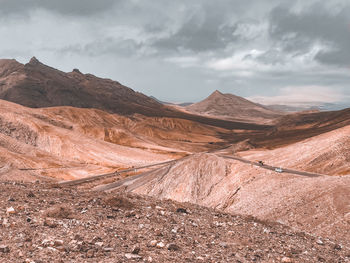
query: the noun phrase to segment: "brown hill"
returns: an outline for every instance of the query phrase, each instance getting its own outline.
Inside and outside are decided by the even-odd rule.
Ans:
[[[281,174],[236,161],[224,159],[213,154],[199,154],[183,160],[167,168],[160,169],[123,186],[126,190],[141,194],[145,194],[162,199],[170,199],[182,202],[188,202],[215,208],[229,212],[255,216],[263,220],[278,221],[301,230],[326,237],[333,237],[349,244],[350,240],[349,224],[350,220],[350,208],[347,204],[350,200],[350,176],[337,177],[331,176],[324,176],[312,178],[283,173]]]
[[[113,171],[117,169],[148,164],[181,157],[190,152],[206,151],[225,142],[219,138],[220,134],[229,132],[220,128],[216,128],[187,120],[170,118],[148,117],[137,115],[130,117],[109,113],[95,109],[85,109],[69,107],[57,107],[34,109],[25,107],[9,102],[0,100],[0,169],[1,179],[10,178],[23,178],[32,179],[39,175],[62,178],[78,178]]]
[[[350,108],[338,111],[322,112],[304,112],[285,115],[281,117],[275,122],[275,126],[267,132],[260,133],[251,138],[251,142],[257,147],[272,148],[276,148],[282,146],[287,145],[315,136],[332,131],[345,126],[350,125]]]
[[[191,105],[186,107],[186,110],[192,113],[205,115],[228,119],[233,120],[243,120],[248,122],[259,123],[270,123],[276,118],[282,115],[282,113],[269,109],[261,105],[252,102],[241,97],[230,94],[224,94],[216,90],[207,98],[200,102]]]
[[[262,160],[266,164],[284,168],[291,168],[296,170],[314,172],[328,175],[316,177],[307,177],[286,173],[279,173],[267,170],[237,161],[225,159],[213,154],[197,154],[178,162],[170,167],[157,170],[124,186],[129,191],[154,196],[158,198],[171,199],[183,202],[189,202],[220,209],[225,211],[248,215],[252,215],[264,220],[279,221],[304,231],[328,237],[333,236],[350,244],[350,205],[350,147],[349,143],[350,125],[305,140],[294,144],[272,150],[248,150],[239,154],[245,158],[254,161]]]
[[[269,151],[263,150],[252,150],[240,153],[240,155],[250,160],[262,160],[265,162],[274,166],[281,166],[295,168],[295,169],[331,175],[345,175],[350,174],[350,126],[345,126],[345,127],[333,130],[305,140]]]
[[[112,113],[116,113],[125,115],[140,114],[153,117],[160,117],[179,118],[228,129],[237,129],[260,130],[268,128],[268,126],[236,122],[225,120],[221,120],[185,113],[168,106],[163,105],[155,100],[109,79],[104,79],[96,77],[90,74],[83,74],[76,69],[69,73],[66,73],[50,67],[43,64],[33,57],[30,62],[24,65],[14,60],[0,60],[0,98],[9,101],[33,108],[60,106],[69,106],[81,108],[91,108],[100,109]]]
[[[98,78],[90,74],[83,74],[76,70],[68,74],[50,67],[43,64],[34,57],[25,65],[19,63],[14,60],[0,60],[0,98],[26,106],[36,108],[40,107],[63,106],[71,106],[83,108],[96,108],[112,112],[127,114],[133,113],[154,114],[163,109],[162,105],[156,101],[144,95],[124,86],[117,82],[107,79]]]

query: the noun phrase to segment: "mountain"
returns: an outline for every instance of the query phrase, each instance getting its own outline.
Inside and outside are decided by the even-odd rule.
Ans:
[[[207,125],[215,126],[227,129],[236,129],[263,130],[269,128],[268,126],[249,123],[245,123],[227,120],[216,119],[210,117],[193,115],[163,104],[141,93],[135,91],[113,80],[99,78],[90,74],[82,74],[78,69],[74,69],[72,72],[66,73],[45,65],[33,57],[30,62],[24,65],[14,60],[8,60],[4,59],[0,60],[0,99],[9,101],[33,108],[61,106],[69,106],[81,108],[92,108],[99,109],[112,113],[116,113],[124,115],[141,114],[145,116],[177,118],[198,122]]]
[[[0,60],[0,99],[11,101],[32,108],[59,106],[70,106],[84,108],[98,108],[109,112],[125,114],[140,113],[147,115],[154,115],[164,110],[163,105],[152,99],[144,95],[124,86],[117,82],[112,80],[99,78],[89,74],[82,74],[77,68],[68,74],[45,65],[33,57],[28,64],[23,65],[14,60]]]
[[[0,179],[29,179],[37,175],[69,179],[104,173],[127,167],[136,166],[182,157],[188,153],[206,151],[226,142],[220,139],[220,135],[229,132],[222,129],[187,120],[162,117],[149,117],[138,114],[128,116],[113,114],[97,109],[87,109],[64,106],[34,109],[22,106],[8,101],[0,100]]]
[[[279,104],[265,105],[265,107],[271,109],[271,110],[275,110],[283,112],[290,112],[311,111],[335,111],[344,109],[349,108],[350,104],[350,103],[341,103],[343,102],[335,103],[314,102],[308,102],[310,103],[305,103],[298,105],[289,105]]]
[[[185,108],[188,111],[192,113],[199,114],[221,118],[233,120],[237,120],[258,123],[269,123],[273,120],[282,115],[282,113],[267,108],[261,105],[252,102],[241,97],[230,94],[224,94],[216,90],[207,98],[200,102],[190,105]]]
[[[172,159],[184,155],[183,151],[159,145],[156,138],[152,141],[152,137],[138,133],[134,134],[127,128],[128,118],[92,109],[83,109],[67,107],[36,109],[29,108],[5,101],[0,100],[0,180],[32,180],[40,176],[68,179],[77,178],[109,172],[128,167]]]
[[[320,107],[316,106],[306,106],[304,107],[300,106],[286,105],[276,104],[274,105],[265,105],[266,108],[276,111],[292,113],[292,112],[309,111],[319,111],[320,109]]]
[[[153,96],[150,96],[150,98],[151,98],[162,104],[167,105],[179,106],[183,107],[188,106],[194,104],[191,102],[175,103],[168,102],[162,101]]]

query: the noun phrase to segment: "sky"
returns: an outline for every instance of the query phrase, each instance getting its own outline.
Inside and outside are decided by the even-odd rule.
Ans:
[[[146,0],[63,0],[58,1],[36,0],[0,0],[0,58],[14,58],[23,63],[27,63],[32,56],[36,56],[41,62],[67,72],[76,67],[82,72],[113,79],[136,90],[164,101],[177,102],[197,102],[216,90],[241,96],[265,104],[312,105],[327,103],[350,106],[350,0],[319,1],[313,0]]]

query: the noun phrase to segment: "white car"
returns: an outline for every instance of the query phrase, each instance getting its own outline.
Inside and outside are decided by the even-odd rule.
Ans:
[[[275,168],[275,172],[282,173],[283,172],[282,168]]]

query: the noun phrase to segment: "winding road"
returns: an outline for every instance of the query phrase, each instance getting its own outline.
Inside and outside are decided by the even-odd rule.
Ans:
[[[231,159],[239,161],[245,163],[257,166],[261,168],[274,171],[281,168],[282,170],[281,174],[282,173],[287,173],[299,175],[303,176],[312,177],[326,176],[327,175],[301,171],[280,167],[267,165],[265,164],[262,165],[261,163],[252,161],[239,157],[235,156],[219,155],[217,156],[219,156],[226,159]]]
[[[179,161],[189,157],[190,156],[186,156],[179,159],[143,166],[117,171],[110,173],[93,176],[88,177],[75,180],[59,182],[59,185],[64,186],[71,186],[78,185],[102,179],[104,179],[118,175],[148,168],[157,167],[155,170],[165,166],[174,164]],[[270,170],[276,172],[276,169],[281,169],[281,173],[287,173],[292,174],[309,177],[327,176],[323,174],[314,173],[303,171],[296,170],[282,167],[273,166],[249,160],[236,156],[227,155],[211,152],[222,158],[235,160],[244,163],[256,166],[260,168]],[[153,170],[146,172],[125,178],[113,183],[105,185],[105,187],[100,189],[106,190],[110,190],[121,186],[130,181],[136,180],[146,176]]]

